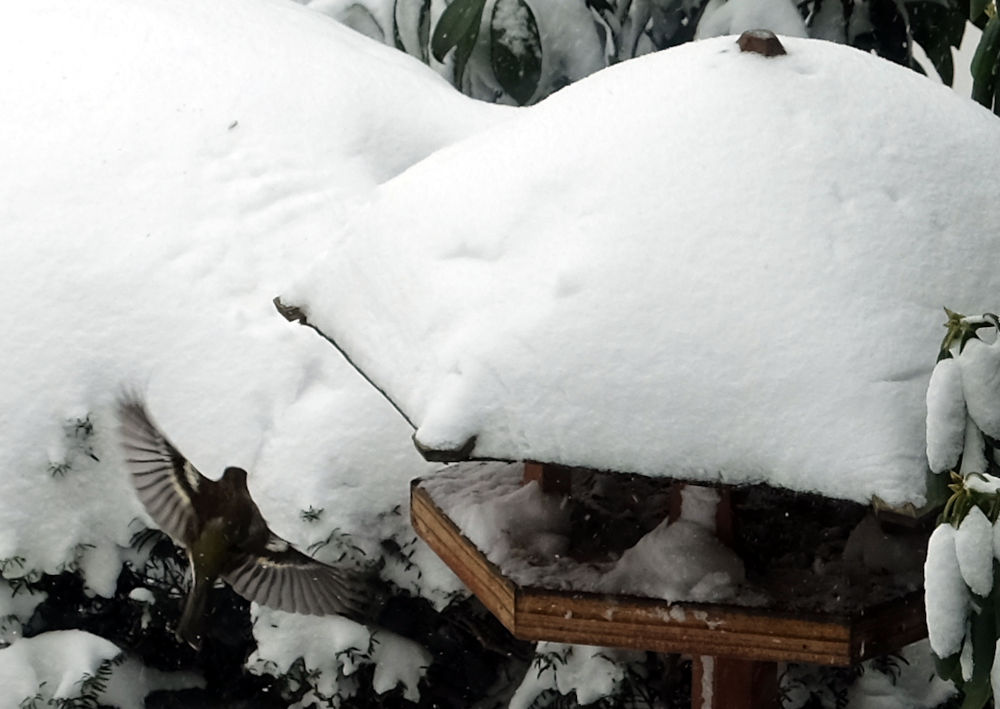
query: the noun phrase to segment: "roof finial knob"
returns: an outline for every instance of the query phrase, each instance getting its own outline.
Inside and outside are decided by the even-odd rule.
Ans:
[[[763,29],[757,29],[744,31],[739,38],[737,43],[743,52],[754,52],[767,57],[777,56],[786,54],[786,51],[776,35],[769,30]]]

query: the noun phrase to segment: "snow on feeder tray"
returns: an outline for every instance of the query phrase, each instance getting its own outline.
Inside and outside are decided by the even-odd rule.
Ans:
[[[412,515],[417,530],[513,633],[525,637],[686,653],[694,659],[696,706],[765,706],[774,700],[775,662],[800,661],[845,665],[895,649],[925,635],[920,564],[934,500],[925,455],[925,399],[942,299],[968,310],[1000,287],[994,254],[1000,216],[986,189],[993,179],[981,155],[1000,150],[1000,126],[989,112],[906,69],[844,46],[813,40],[782,39],[786,54],[745,52],[731,37],[690,43],[605,70],[408,169],[352,208],[325,258],[284,294],[278,308],[324,335],[414,428],[413,441],[425,458],[453,465],[412,485]]]

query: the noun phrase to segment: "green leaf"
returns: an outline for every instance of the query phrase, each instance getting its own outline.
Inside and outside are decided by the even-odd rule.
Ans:
[[[990,677],[996,648],[997,628],[996,606],[1000,599],[996,583],[994,588],[980,613],[974,613],[971,617],[971,632],[972,652],[974,665],[972,675],[969,680],[961,686],[965,697],[960,709],[982,709],[992,696]],[[994,576],[996,577],[997,567],[994,563]]]
[[[538,86],[541,75],[542,49],[538,26],[533,12],[525,0],[496,0],[491,19],[491,62],[494,73],[503,89],[522,106],[530,101]]]
[[[467,63],[475,47],[479,32],[479,25],[477,22],[474,32],[469,32],[461,39],[456,47],[454,62],[454,82],[455,86],[461,88],[462,81]]]
[[[952,55],[952,47],[957,47],[961,44],[966,24],[965,13],[948,5],[928,2],[918,2],[909,5],[910,30],[914,42],[921,46],[944,83],[952,85],[954,71]]]
[[[418,26],[418,41],[422,60],[429,65],[430,37],[431,0],[424,0],[421,10],[420,19]]]
[[[395,0],[393,9],[394,21],[393,31],[394,45],[396,49],[408,53],[406,47],[401,38],[399,26],[399,15],[398,15],[400,4],[399,0]],[[405,6],[405,8],[409,6],[408,2]]]
[[[970,66],[970,70],[973,78],[972,98],[988,108],[992,108],[996,86],[996,72],[998,57],[1000,50],[1000,16],[993,16],[986,25]]]
[[[443,62],[445,57],[450,50],[457,47],[461,49],[463,44],[467,47],[470,54],[477,38],[486,0],[454,0],[447,7],[439,19],[435,27],[431,41],[432,54],[439,62]]]
[[[425,63],[429,63],[430,10],[431,0],[395,0],[393,9],[394,25],[394,39],[396,48],[420,59]]]
[[[872,29],[869,41],[873,42],[871,47],[880,56],[901,65],[909,66],[912,53],[912,40],[909,30],[909,16],[905,4],[900,0],[868,0],[869,19]],[[855,37],[854,43],[856,47],[864,34],[860,34]]]
[[[934,655],[934,658],[937,674],[943,679],[951,681],[957,685],[962,683],[960,660],[960,653],[956,653],[945,658],[940,658]]]

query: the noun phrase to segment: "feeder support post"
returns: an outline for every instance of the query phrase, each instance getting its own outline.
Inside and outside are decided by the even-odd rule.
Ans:
[[[543,492],[550,493],[569,494],[571,487],[571,471],[567,467],[552,464],[529,461],[525,461],[524,465],[523,482],[526,484],[533,481],[537,482]]]
[[[779,709],[779,699],[776,663],[735,659],[722,657],[699,656],[692,659],[692,709]]]

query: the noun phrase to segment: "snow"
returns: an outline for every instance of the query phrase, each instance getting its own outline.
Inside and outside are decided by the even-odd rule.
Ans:
[[[717,524],[717,510],[721,496],[716,489],[700,486],[685,486],[681,492],[681,506],[679,519],[701,527],[710,532],[715,533]]]
[[[384,538],[413,538],[405,518],[407,480],[429,469],[409,444],[407,427],[366,383],[312,332],[283,321],[270,302],[334,235],[348,203],[449,143],[508,118],[513,110],[471,101],[414,59],[364,38],[317,13],[280,0],[165,0],[41,1],[0,6],[0,58],[10,70],[1,75],[0,152],[5,169],[0,177],[0,293],[6,313],[0,385],[6,406],[0,416],[0,566],[7,577],[79,568],[90,592],[110,597],[139,519],[150,525],[126,477],[115,433],[114,402],[125,389],[138,391],[169,438],[207,475],[216,479],[227,464],[250,469],[249,487],[272,528],[304,550],[338,532],[372,556]],[[439,570],[425,576],[454,590],[457,582]],[[301,516],[309,508],[325,510],[315,523]],[[317,553],[323,560],[337,557],[333,543]],[[17,639],[8,657],[27,651]]]
[[[101,665],[113,660],[116,664],[106,687],[97,697],[101,705],[131,709],[142,705],[144,697],[150,692],[162,689],[181,689],[201,685],[200,679],[189,673],[170,673],[146,667],[134,658],[123,657],[119,648],[106,639],[80,630],[49,631],[31,638],[24,638],[0,651],[0,709],[20,709],[26,700],[35,699],[33,706],[62,706],[62,701],[80,698],[84,689],[83,682],[89,677],[94,677]]]
[[[34,1],[0,7],[0,57],[18,70],[1,73],[0,294],[5,305],[0,431],[0,563],[6,577],[79,568],[90,592],[110,597],[142,511],[121,466],[112,407],[122,390],[139,390],[167,435],[210,478],[230,464],[250,469],[249,487],[272,528],[304,550],[342,534],[371,556],[382,539],[406,536],[406,481],[430,470],[408,443],[408,426],[324,341],[275,315],[273,296],[307,292],[310,317],[328,327],[327,308],[365,332],[348,344],[420,423],[419,441],[441,446],[478,433],[478,452],[738,482],[760,480],[852,498],[919,499],[920,398],[929,370],[924,360],[941,303],[974,311],[995,281],[976,241],[997,226],[978,189],[940,197],[938,184],[987,185],[976,157],[996,146],[987,115],[849,49],[787,40],[792,56],[769,64],[734,53],[730,37],[613,68],[527,112],[463,99],[428,67],[305,9],[277,0]],[[254,607],[255,671],[284,671],[303,656],[322,690],[334,691],[362,663],[373,663],[376,692],[399,686],[414,700],[428,655],[407,640],[336,618],[308,619]],[[18,625],[3,631],[0,667],[5,702],[21,690],[68,697],[117,647],[78,630],[18,637],[40,596],[0,596],[0,606]],[[136,707],[150,688],[191,686],[197,678],[157,673],[127,658],[115,670],[107,702]],[[385,575],[442,605],[461,585],[424,546],[414,547],[420,579],[387,567]],[[506,503],[528,512],[542,546],[528,553],[558,558],[561,515],[529,488],[518,488]],[[890,135],[843,132],[887,96],[913,119]],[[590,649],[580,651],[579,701],[610,691],[616,671]],[[560,72],[559,57],[593,50],[565,32],[566,49],[544,59],[546,76]],[[886,178],[911,164],[934,164],[934,180],[916,169],[905,186]],[[773,191],[756,191],[755,164],[773,164]],[[706,526],[690,519],[669,534],[707,535]],[[488,534],[504,510],[482,508],[481,531]],[[710,135],[754,135],[753,140],[704,140]],[[962,262],[961,285],[942,277]],[[333,542],[315,553],[321,559],[337,558]],[[810,118],[809,105],[831,117],[829,123]],[[817,185],[804,197],[789,185]],[[537,14],[544,35],[551,14]]]
[[[950,525],[944,524],[936,527],[929,540],[925,568],[925,604],[930,645],[936,656],[944,658],[960,651],[966,631],[966,623],[970,606],[970,598],[962,576],[956,551],[956,530]]]
[[[304,538],[297,512],[309,503],[327,509],[324,525],[354,528],[358,517],[400,503],[406,480],[424,467],[405,445],[405,430],[360,379],[308,331],[291,328],[269,304],[285,274],[303,266],[337,222],[340,201],[363,192],[450,141],[507,114],[506,110],[466,100],[416,61],[361,38],[329,20],[282,2],[127,2],[104,0],[85,8],[59,1],[4,6],[0,42],[5,63],[23,68],[0,78],[8,106],[1,118],[5,171],[0,183],[5,234],[0,282],[8,317],[2,384],[9,405],[0,436],[0,465],[8,503],[0,508],[0,557],[25,556],[37,570],[54,571],[75,557],[78,543],[94,543],[98,550],[82,560],[94,590],[109,591],[117,571],[103,556],[109,541],[127,547],[129,520],[142,514],[119,465],[110,406],[123,387],[138,387],[164,430],[205,473],[215,478],[227,463],[250,466],[250,485],[269,519],[297,540]],[[165,72],[162,56],[177,57]]]
[[[536,659],[508,704],[509,709],[529,709],[537,697],[547,690],[554,689],[564,696],[574,695],[578,705],[585,706],[609,695],[623,677],[621,662],[637,653],[597,647],[539,642],[536,651]]]
[[[144,706],[145,697],[151,692],[162,690],[170,691],[203,686],[205,680],[189,672],[167,672],[151,667],[146,666],[133,657],[126,657],[121,664],[115,667],[105,691],[100,694],[102,704],[128,709]]]
[[[403,698],[415,703],[420,697],[418,685],[431,661],[431,655],[425,648],[410,640],[385,631],[375,633],[376,643],[373,654],[373,660],[376,666],[373,678],[373,689],[378,693],[385,693],[399,686],[403,687]]]
[[[989,113],[940,85],[865,53],[823,41],[786,39],[787,56],[771,58],[741,54],[730,37],[682,45],[598,72],[507,121],[452,145],[382,185],[346,219],[323,258],[285,295],[331,336],[416,424],[416,443],[429,450],[453,451],[474,440],[473,457],[523,459],[734,484],[761,482],[865,502],[875,494],[891,504],[924,500],[925,398],[944,305],[979,312],[1000,283],[989,258],[1000,216],[989,204],[989,166],[977,157],[1000,146],[1000,127]],[[885,112],[909,116],[906,122],[885,122]]]
[[[142,587],[133,588],[129,593],[129,598],[144,604],[151,605],[155,603],[154,595],[150,589]]]
[[[702,656],[701,688],[702,705],[700,709],[711,709],[714,702],[715,668],[715,658],[711,656]]]
[[[804,23],[795,4],[789,0],[709,0],[702,13],[696,33],[696,40],[719,36],[738,35],[747,30],[767,29],[781,36],[806,37],[807,33]]]
[[[746,575],[740,558],[716,539],[714,513],[719,494],[712,489],[689,486],[682,494],[681,516],[674,523],[666,519],[613,562],[581,564],[566,556],[569,545],[570,508],[564,496],[543,493],[535,481],[521,486],[523,465],[500,463],[470,463],[447,468],[420,483],[438,506],[491,562],[497,565],[507,577],[521,585],[647,596],[672,602],[679,601],[758,603],[760,594],[740,593]]]
[[[482,550],[489,550],[489,558],[502,567],[515,556],[522,556],[528,559],[556,557],[565,552],[569,544],[569,511],[558,496],[544,495],[536,482],[521,487],[519,465],[505,465],[488,490],[463,492],[461,487],[455,488],[460,497],[468,500],[468,504],[458,504],[450,507],[455,522],[467,537]]]
[[[490,24],[504,35],[503,43],[510,48],[513,54],[519,57],[531,52],[541,56],[542,52],[537,40],[526,28],[530,15],[527,7],[513,0],[495,0],[494,9]]]
[[[961,523],[955,534],[955,550],[961,576],[970,590],[978,596],[985,597],[990,593],[994,582],[993,555],[993,526],[986,516],[977,506],[973,506]]]
[[[418,683],[430,661],[430,654],[417,643],[384,630],[372,630],[341,617],[317,617],[289,614],[253,604],[252,611],[257,648],[247,661],[250,671],[258,673],[286,674],[297,658],[302,657],[307,672],[315,673],[314,688],[322,696],[350,696],[351,684],[341,684],[363,664],[376,664],[372,688],[379,694],[403,685],[405,698],[415,702],[419,698]]]
[[[975,474],[983,474],[988,468],[988,461],[986,457],[985,442],[982,432],[971,417],[966,417],[965,436],[963,444],[963,454],[959,471],[961,476],[966,477]]]
[[[926,397],[927,412],[926,423],[927,456],[932,472],[939,473],[953,469],[957,463],[964,447],[966,410],[962,387],[961,372],[955,358],[944,358],[936,364],[931,374]]]
[[[120,654],[120,650],[111,642],[82,631],[54,631],[32,638],[23,639],[8,647],[0,650],[0,685],[5,689],[0,698],[0,705],[5,709],[16,709],[24,698],[39,694],[45,699],[68,699],[80,696],[80,680],[86,674],[93,675],[102,662],[113,659]]]
[[[957,472],[990,495],[995,492],[985,475],[990,466],[987,454],[986,434],[992,439],[1000,430],[1000,410],[996,406],[1000,392],[1000,343],[997,339],[996,315],[986,314],[982,316],[967,316],[950,326],[962,329],[975,326],[975,336],[960,346],[961,336],[950,346],[949,357],[938,362],[932,375],[927,394],[927,407],[928,460],[933,471],[940,472],[953,469],[961,456]]]
[[[869,670],[863,673],[849,690],[848,699],[850,709],[932,709],[941,705],[957,693],[952,683],[936,677],[933,659],[925,640],[902,648],[899,654],[902,660],[898,674],[894,677],[881,672]]]
[[[966,406],[970,417],[982,432],[993,438],[1000,438],[1000,406],[996,405],[1000,398],[1000,338],[988,344],[980,339],[974,338],[967,342],[964,349],[957,359],[961,374]]]
[[[864,662],[856,668],[858,676],[849,687],[837,686],[844,681],[839,668],[824,668],[808,665],[789,665],[781,674],[782,706],[786,709],[805,709],[809,707],[846,707],[850,709],[937,709],[958,692],[950,681],[943,680],[936,675],[933,656],[925,639],[904,647],[886,663],[885,658]]]
[[[15,587],[3,581],[0,585],[0,645],[6,645],[11,643],[21,636],[23,626],[31,617],[36,607],[47,598],[47,594]]]
[[[744,581],[745,575],[742,563],[735,553],[723,545],[705,528],[689,521],[680,520],[672,524],[664,523],[623,554],[619,562],[608,573],[600,584],[600,590],[615,592],[625,589],[634,594],[673,601],[722,602],[733,600],[739,584]]]
[[[952,53],[954,69],[953,89],[962,96],[971,96],[973,81],[970,68],[971,62],[982,35],[982,31],[970,22],[966,22],[962,39],[958,48],[953,48]]]
[[[623,588],[634,594],[674,601],[721,602],[733,600],[745,578],[745,569],[739,557],[715,537],[715,507],[720,497],[715,490],[688,485],[682,492],[681,516],[675,521],[666,520],[626,551],[599,583],[599,590],[618,592]]]
[[[964,484],[968,489],[990,495],[994,495],[1000,492],[1000,478],[987,474],[978,474],[969,477],[964,480]]]
[[[971,632],[967,632],[963,642],[959,658],[959,665],[962,680],[967,682],[972,678],[975,667],[975,661],[973,651],[973,644]]]
[[[563,555],[569,544],[569,510],[561,496],[543,493],[536,482],[521,486],[523,470],[522,464],[495,463],[469,464],[476,472],[470,473],[466,465],[449,467],[423,480],[422,485],[439,507],[486,556],[489,560],[501,567],[510,578],[523,585],[553,585],[585,589],[596,584],[598,573],[595,567],[581,566]]]

